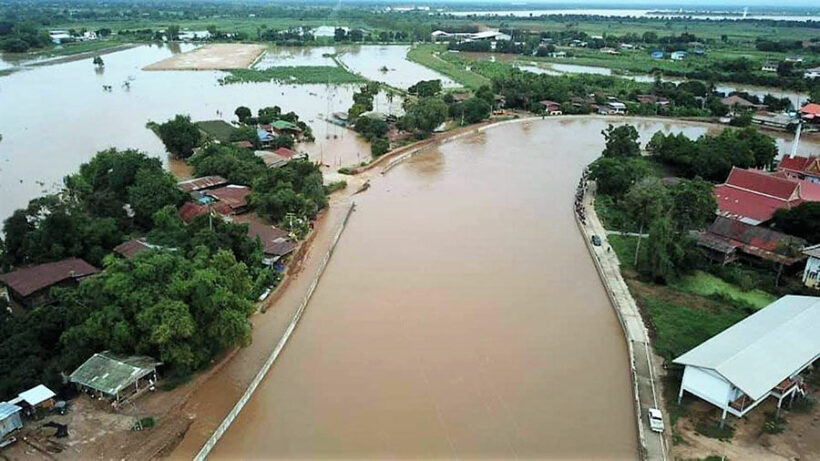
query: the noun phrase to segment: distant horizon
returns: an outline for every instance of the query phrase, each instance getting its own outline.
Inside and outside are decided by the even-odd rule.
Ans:
[[[717,2],[705,0],[626,0],[622,1],[580,0],[571,1],[563,0],[532,0],[526,1],[494,0],[398,0],[393,2],[382,0],[358,0],[368,3],[374,3],[398,6],[427,5],[475,5],[484,8],[492,6],[501,9],[560,9],[577,7],[603,9],[628,9],[632,8],[651,9],[667,9],[694,8],[706,10],[717,11],[724,9],[741,9],[746,8],[773,11],[787,9],[804,8],[812,10],[820,10],[820,4],[815,0],[786,0],[774,3],[770,0],[725,0]],[[347,3],[343,0],[341,4]]]

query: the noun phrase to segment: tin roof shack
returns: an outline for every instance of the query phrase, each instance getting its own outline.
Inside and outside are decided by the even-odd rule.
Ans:
[[[23,426],[20,414],[22,409],[18,406],[7,402],[0,402],[0,448],[2,448],[5,443],[13,441],[10,435],[15,431]]]
[[[820,336],[817,332],[817,327],[820,323],[820,298],[816,297],[788,295],[780,299],[727,329],[674,360],[685,367],[678,400],[687,392],[708,402],[722,410],[721,426],[729,413],[740,419],[769,396],[778,398],[778,412],[784,399],[805,394],[805,388],[799,375],[820,357]]]
[[[249,223],[248,235],[253,241],[258,237],[262,243],[265,256],[263,262],[267,265],[272,265],[278,262],[282,258],[293,252],[297,248],[298,244],[290,238],[288,232],[273,226],[254,223]]]
[[[7,286],[12,301],[22,306],[30,308],[51,303],[53,300],[50,295],[50,288],[56,286],[66,286],[77,285],[82,279],[100,272],[97,268],[78,258],[69,258],[64,260],[20,269],[4,274],[0,274],[0,284]]]
[[[179,189],[187,193],[210,189],[227,184],[228,180],[223,177],[216,175],[212,175],[210,176],[206,176],[179,182],[178,185]]]
[[[230,209],[232,214],[243,214],[247,209],[247,197],[250,195],[251,191],[250,187],[230,184],[218,188],[207,191],[206,195],[207,195],[227,205]]]
[[[116,408],[121,403],[139,396],[147,390],[152,389],[154,384],[157,380],[156,368],[162,364],[151,357],[143,356],[120,356],[107,351],[93,355],[70,375],[69,382],[77,384],[78,388],[96,398],[111,400]]]
[[[47,411],[54,407],[56,403],[56,394],[44,385],[40,384],[26,391],[21,393],[14,399],[9,402],[20,407],[25,415],[30,416],[37,414],[40,411]]]
[[[752,261],[759,260],[769,261],[789,267],[806,258],[800,251],[806,244],[805,240],[763,227],[755,226],[733,219],[718,216],[707,231],[695,233],[694,235],[699,245],[706,248],[712,252],[712,258],[721,253],[725,255],[723,261],[717,261],[725,264],[736,259],[738,253],[742,254]]]
[[[148,243],[145,239],[132,239],[117,246],[113,249],[114,252],[127,259],[133,258],[138,254],[144,251],[161,249],[162,247]]]

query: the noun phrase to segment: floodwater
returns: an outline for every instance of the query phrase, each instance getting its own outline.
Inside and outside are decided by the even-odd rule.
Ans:
[[[149,120],[162,122],[180,113],[190,114],[193,120],[222,119],[229,121],[236,119],[233,113],[238,105],[248,106],[254,111],[265,106],[279,105],[286,111],[294,110],[312,127],[317,141],[297,146],[334,171],[342,166],[357,164],[370,158],[370,147],[353,132],[324,122],[324,114],[347,110],[352,103],[352,94],[357,86],[293,85],[273,83],[253,83],[221,86],[216,82],[223,73],[208,71],[142,71],[142,67],[170,56],[176,52],[193,49],[192,45],[182,45],[181,49],[153,46],[144,46],[104,55],[105,69],[97,71],[89,59],[22,70],[0,79],[0,136],[0,222],[35,197],[58,189],[64,176],[73,172],[98,151],[111,147],[138,149],[167,161],[167,155],[161,142],[145,125]],[[381,95],[375,102],[377,110],[397,112],[402,101],[398,96],[391,102]],[[102,85],[112,85],[112,92],[103,91]],[[179,166],[171,164],[176,172]]]
[[[307,47],[285,46],[282,47],[271,47],[265,54],[256,64],[253,68],[262,69],[267,69],[272,67],[285,66],[336,66],[336,64],[330,56],[338,52],[335,46]]]
[[[583,167],[600,155],[607,119],[581,118],[539,120],[496,127],[420,155],[373,181],[371,189],[356,198],[357,207],[301,323],[276,364],[210,456],[214,459],[306,458],[582,458],[637,459],[637,447],[628,360],[623,335],[572,216],[573,193]],[[637,121],[643,142],[657,130],[703,134],[702,126]]]
[[[453,87],[458,86],[454,81],[426,67],[408,60],[406,56],[411,47],[400,45],[370,45],[366,46],[347,46],[340,49],[343,53],[339,59],[354,72],[372,80],[383,82],[398,88],[406,89],[421,80],[427,80],[440,79],[444,87]]]

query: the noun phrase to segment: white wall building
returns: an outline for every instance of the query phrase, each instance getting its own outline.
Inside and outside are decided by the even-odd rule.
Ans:
[[[803,281],[804,285],[811,288],[820,289],[820,243],[812,246],[806,247],[803,250],[803,254],[807,255],[808,257],[803,275]]]
[[[798,375],[820,357],[820,297],[798,296],[789,295],[778,300],[677,358],[674,362],[685,366],[679,397],[688,392],[723,410],[721,424],[728,413],[741,418],[769,396],[777,397],[779,410],[783,400],[804,392],[802,381]]]
[[[804,78],[813,79],[820,77],[820,67],[814,67],[816,68],[807,69],[804,73]]]

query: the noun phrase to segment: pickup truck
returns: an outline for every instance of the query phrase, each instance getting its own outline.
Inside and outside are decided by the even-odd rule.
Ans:
[[[655,432],[662,433],[664,430],[664,424],[662,414],[660,410],[655,408],[650,408],[647,415],[651,430]]]

